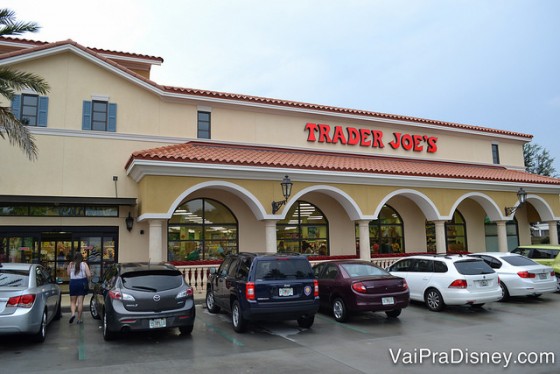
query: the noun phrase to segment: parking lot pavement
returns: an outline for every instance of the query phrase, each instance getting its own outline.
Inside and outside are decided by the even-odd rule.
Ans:
[[[560,326],[557,322],[560,305],[560,294],[549,294],[538,298],[514,298],[511,302],[486,304],[481,310],[467,307],[450,307],[442,313],[429,312],[422,304],[411,304],[398,319],[387,319],[383,313],[359,315],[344,324],[337,323],[329,314],[318,314],[312,329],[300,329],[296,322],[266,323],[253,323],[245,334],[237,334],[232,329],[229,314],[210,314],[199,302],[194,331],[190,336],[182,336],[175,330],[130,334],[107,343],[102,338],[100,322],[87,316],[83,325],[68,324],[69,313],[65,313],[62,319],[48,327],[46,343],[36,345],[21,337],[3,337],[0,341],[0,373],[7,373],[144,373],[289,373],[401,373],[405,371],[416,373],[497,373],[560,373]]]

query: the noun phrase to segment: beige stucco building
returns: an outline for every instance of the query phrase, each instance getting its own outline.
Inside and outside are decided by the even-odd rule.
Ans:
[[[160,85],[150,80],[150,67],[164,63],[159,57],[87,48],[69,40],[50,44],[24,39],[0,38],[0,66],[36,73],[48,81],[52,89],[45,98],[30,91],[18,92],[13,100],[1,102],[26,124],[36,140],[40,157],[30,162],[20,149],[4,141],[0,149],[3,162],[0,184],[0,255],[12,261],[44,261],[58,269],[63,260],[56,257],[83,250],[99,271],[107,261],[216,260],[226,251],[294,251],[333,256],[356,255],[364,259],[382,253],[508,250],[531,241],[530,224],[538,222],[550,225],[550,243],[558,243],[557,223],[560,219],[560,179],[524,173],[523,145],[531,140],[531,135],[461,124],[267,98]],[[280,183],[286,175],[292,181],[292,192],[285,201]],[[526,201],[520,205],[517,194],[521,187],[526,193]],[[272,201],[283,203],[273,212]]]

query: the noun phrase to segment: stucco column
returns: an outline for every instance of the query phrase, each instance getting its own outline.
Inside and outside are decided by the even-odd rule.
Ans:
[[[555,221],[551,221],[547,222],[549,226],[549,232],[550,244],[554,245],[558,245],[559,244],[558,233],[558,229],[557,222]]]
[[[359,229],[359,241],[360,259],[366,261],[371,261],[370,243],[369,230],[369,222],[371,221],[365,220],[358,221]]]
[[[439,253],[444,253],[444,255],[447,251],[447,247],[445,231],[445,222],[447,222],[442,220],[433,221],[433,222],[435,226],[436,242],[436,252]]]
[[[268,253],[276,253],[277,251],[276,224],[277,220],[265,220],[265,237],[266,241],[265,246],[265,252]]]
[[[508,252],[507,238],[506,221],[501,220],[495,222],[497,226],[498,244],[498,250],[501,252]]]
[[[153,220],[149,220],[149,262],[160,262],[164,260],[162,244],[163,238],[163,220],[151,219]]]

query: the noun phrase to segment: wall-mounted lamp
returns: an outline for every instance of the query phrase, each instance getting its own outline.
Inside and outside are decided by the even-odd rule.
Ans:
[[[126,227],[128,231],[131,231],[133,229],[134,219],[129,212],[127,217],[125,219]]]
[[[519,203],[516,207],[505,207],[505,212],[506,216],[508,216],[514,214],[517,209],[518,208],[523,204],[525,203],[527,196],[526,190],[525,192],[523,188],[520,188],[517,193],[517,195]]]
[[[272,213],[275,214],[280,208],[282,206],[286,203],[288,199],[291,194],[291,192],[293,184],[288,176],[286,175],[282,181],[281,183],[282,191],[284,197],[284,201],[273,201],[272,204]]]

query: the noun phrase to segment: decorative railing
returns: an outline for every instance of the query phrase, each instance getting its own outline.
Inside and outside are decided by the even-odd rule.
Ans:
[[[182,271],[185,281],[194,289],[195,297],[205,297],[206,287],[209,274],[209,269],[213,267],[219,267],[222,261],[220,260],[210,260],[206,261],[178,261],[172,262],[176,267]],[[382,257],[375,257],[371,259],[372,263],[380,267],[385,268],[391,265],[402,257],[412,255],[412,253],[402,254],[403,253],[386,255]],[[358,259],[358,256],[309,256],[309,259],[312,265],[326,261],[338,259]]]

